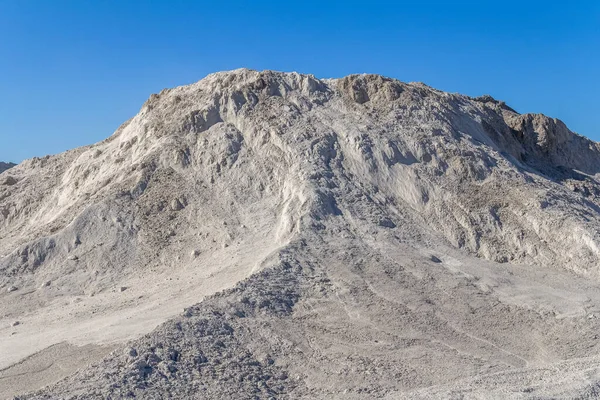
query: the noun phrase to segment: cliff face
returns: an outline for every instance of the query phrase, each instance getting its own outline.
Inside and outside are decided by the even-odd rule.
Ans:
[[[600,224],[599,145],[573,133],[562,122],[540,115],[520,114],[490,97],[472,98],[373,75],[357,75],[323,81],[307,75],[239,70],[214,74],[193,85],[166,90],[150,97],[138,114],[103,142],[52,157],[29,160],[10,170],[10,183],[0,185],[0,280],[6,321],[24,318],[20,334],[0,343],[7,364],[48,345],[32,332],[45,325],[56,342],[94,343],[135,338],[205,297],[215,294],[133,344],[133,350],[104,359],[99,370],[83,371],[48,392],[60,396],[72,393],[123,396],[127,393],[182,397],[204,390],[207,397],[243,397],[253,393],[331,398],[339,387],[358,397],[392,396],[485,373],[503,373],[571,358],[580,360],[598,345],[584,336],[598,328],[593,315],[598,299]],[[528,369],[533,381],[543,372]],[[559,390],[548,382],[543,390]],[[544,337],[549,330],[558,340]]]

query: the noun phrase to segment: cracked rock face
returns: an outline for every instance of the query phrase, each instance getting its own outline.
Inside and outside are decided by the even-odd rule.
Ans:
[[[56,156],[27,160],[0,177],[0,288],[18,288],[0,292],[5,327],[18,318],[21,324],[1,332],[0,354],[8,354],[2,369],[40,350],[63,341],[79,345],[118,344],[113,352],[96,350],[88,363],[46,379],[47,388],[14,384],[5,393],[31,398],[395,398],[591,396],[600,381],[596,366],[600,268],[600,145],[570,131],[562,122],[542,115],[521,114],[489,96],[475,98],[442,92],[419,83],[405,83],[373,74],[323,80],[304,74],[243,70],[215,73],[192,85],[168,89],[151,96],[138,113],[105,141]],[[51,334],[42,339],[36,333],[42,325]]]

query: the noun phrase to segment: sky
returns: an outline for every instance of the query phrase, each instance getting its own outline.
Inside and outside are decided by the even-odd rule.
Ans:
[[[563,120],[573,131],[600,141],[600,0],[582,0],[570,2],[526,0],[478,1],[274,1],[92,0],[0,0],[0,160],[18,162],[31,157],[58,153],[74,147],[94,143],[108,137],[123,122],[135,115],[149,95],[162,89],[195,82],[210,73],[243,67],[309,73],[319,78],[340,77],[353,73],[376,73],[406,81],[420,81],[442,90],[476,96],[488,93],[519,111],[541,113]]]

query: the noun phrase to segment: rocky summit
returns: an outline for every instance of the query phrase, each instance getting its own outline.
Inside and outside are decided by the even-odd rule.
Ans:
[[[309,75],[243,69],[213,74],[194,84],[165,90],[149,97],[139,113],[102,142],[58,155],[28,160],[0,174],[0,396],[27,399],[253,399],[597,398],[600,394],[600,145],[570,131],[561,121],[538,114],[521,114],[489,95],[475,98],[439,91],[420,83],[405,83],[374,74],[321,80]]]

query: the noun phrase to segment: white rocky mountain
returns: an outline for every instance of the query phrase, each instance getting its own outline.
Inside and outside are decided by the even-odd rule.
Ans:
[[[416,82],[408,84],[375,75],[357,75],[321,81],[309,75],[243,70],[212,74],[198,83],[153,94],[138,113],[105,141],[58,155],[26,161],[0,175],[0,395],[31,399],[146,398],[309,398],[313,399],[430,398],[596,398],[600,392],[600,290],[600,145],[570,131],[562,122],[542,115],[521,114],[488,96],[476,98],[442,92]]]

